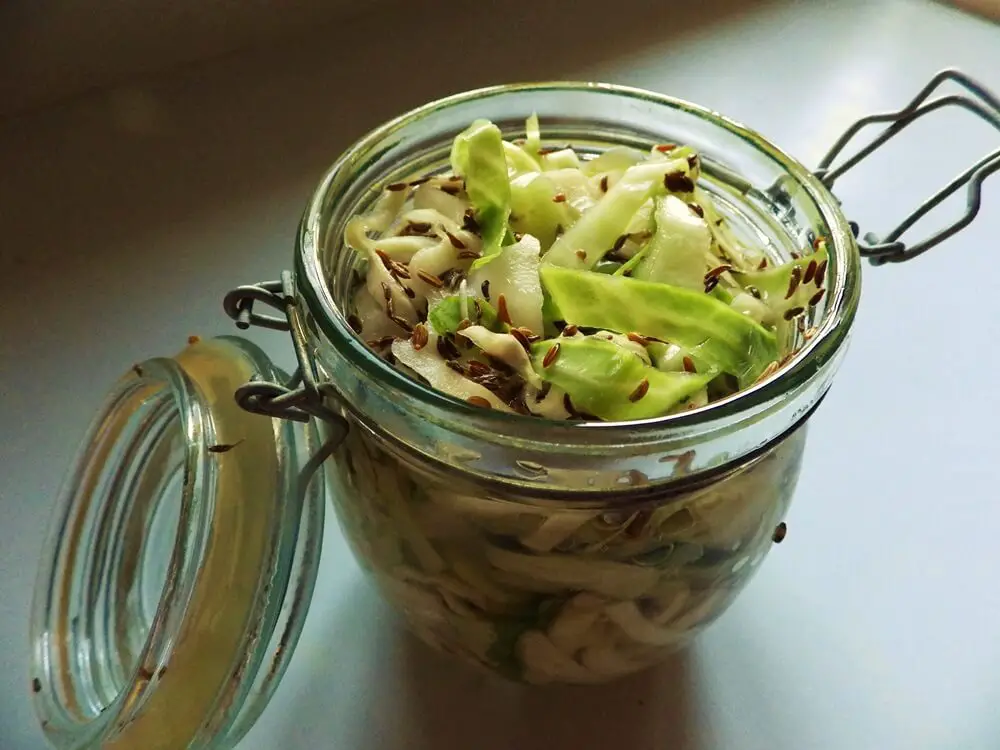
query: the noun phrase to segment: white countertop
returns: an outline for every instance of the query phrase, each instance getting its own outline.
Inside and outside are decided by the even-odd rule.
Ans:
[[[354,21],[278,50],[262,50],[186,69],[111,94],[101,93],[0,124],[0,269],[5,286],[0,312],[0,571],[0,750],[44,748],[28,701],[27,609],[52,497],[93,410],[112,380],[138,358],[177,351],[189,333],[231,333],[219,301],[233,284],[274,277],[291,263],[294,227],[313,184],[342,147],[384,118],[441,94],[504,80],[587,78],[634,84],[701,102],[752,125],[811,165],[846,125],[864,113],[900,106],[939,68],[958,65],[1000,91],[1000,27],[917,0],[745,3],[713,0],[702,5],[626,0],[570,4],[541,0],[530,21],[483,4],[425,4],[402,15],[411,43],[381,46],[388,17]],[[363,580],[330,518],[318,591],[300,644],[279,692],[240,750],[569,750],[995,750],[1000,747],[1000,545],[999,390],[1000,322],[993,282],[1000,228],[999,177],[985,188],[983,216],[957,238],[909,265],[865,269],[865,287],[851,351],[827,400],[812,421],[805,468],[788,522],[789,533],[733,608],[691,648],[662,669],[605,688],[529,690],[493,683],[414,644]],[[968,162],[1000,144],[1000,135],[969,117],[944,114],[914,131],[837,190],[864,229],[883,229]],[[288,358],[280,334],[255,337]],[[449,7],[462,8],[450,27]]]

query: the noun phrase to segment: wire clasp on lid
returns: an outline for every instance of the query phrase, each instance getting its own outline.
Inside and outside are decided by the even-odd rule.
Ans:
[[[291,272],[283,271],[280,279],[237,287],[225,296],[223,305],[226,312],[241,330],[257,327],[290,333],[297,361],[297,368],[286,383],[253,380],[238,388],[235,394],[236,402],[245,410],[266,416],[305,423],[314,417],[330,425],[331,433],[323,452],[331,452],[343,439],[349,429],[346,420],[327,405],[327,397],[337,394],[330,382],[322,382],[308,350],[308,342],[302,317],[294,292],[294,284]],[[254,308],[258,303],[282,312],[280,316],[257,312]]]
[[[835,181],[916,120],[934,111],[951,106],[959,107],[973,113],[1000,131],[1000,99],[981,84],[959,70],[947,69],[936,74],[920,92],[904,107],[898,111],[868,115],[853,123],[834,144],[815,170],[816,175],[828,189],[832,189]],[[903,262],[922,254],[955,234],[971,223],[980,210],[982,185],[986,178],[1000,169],[1000,147],[958,175],[942,189],[925,201],[882,238],[869,232],[858,242],[859,252],[874,265]],[[899,238],[917,222],[951,195],[966,187],[967,207],[963,215],[950,225],[913,244],[906,244]],[[831,166],[854,137],[867,126],[882,123],[888,124],[878,136],[837,167]],[[949,81],[958,84],[965,92],[931,98],[937,89]],[[859,233],[858,224],[851,222],[856,238]]]

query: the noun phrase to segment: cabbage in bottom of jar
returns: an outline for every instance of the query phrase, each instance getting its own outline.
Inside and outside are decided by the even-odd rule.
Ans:
[[[341,524],[354,551],[388,600],[399,609],[416,634],[430,645],[511,678],[531,682],[598,683],[636,672],[662,661],[720,614],[744,585],[771,544],[772,532],[787,510],[797,475],[805,431],[801,430],[759,460],[705,489],[626,511],[603,512],[557,507],[546,509],[484,494],[479,487],[433,477],[376,445],[373,437],[354,429],[334,458],[335,499]]]

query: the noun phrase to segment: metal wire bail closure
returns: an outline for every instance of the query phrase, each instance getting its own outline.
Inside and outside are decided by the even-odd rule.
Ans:
[[[815,170],[815,174],[831,191],[835,181],[908,126],[925,115],[945,107],[954,106],[970,111],[1000,131],[1000,99],[980,83],[957,69],[945,69],[936,74],[920,92],[904,107],[896,111],[869,115],[853,123],[834,144]],[[972,222],[980,210],[982,185],[986,178],[1000,169],[1000,147],[959,174],[943,188],[920,205],[897,226],[881,238],[872,233],[866,233],[858,243],[860,253],[874,265],[903,262],[918,256],[949,238]],[[966,188],[967,205],[965,213],[953,223],[924,239],[912,244],[905,244],[900,237],[929,212],[962,187]],[[880,134],[836,168],[831,166],[854,137],[867,125],[889,123]],[[931,99],[936,90],[948,81],[957,84],[965,91],[960,94],[950,94]],[[860,231],[853,221],[851,225],[856,237]]]
[[[304,422],[316,418],[326,423],[330,429],[329,436],[303,472],[303,479],[312,474],[325,459],[331,455],[347,434],[348,424],[342,416],[328,406],[326,398],[337,393],[331,382],[321,382],[308,348],[302,317],[294,292],[294,283],[291,271],[282,271],[281,279],[237,287],[225,295],[223,306],[227,314],[241,330],[257,327],[273,330],[290,332],[298,366],[286,383],[253,380],[236,389],[235,398],[240,407],[250,412],[276,418]],[[272,309],[281,311],[281,316],[260,313],[254,310],[255,304],[263,304]]]

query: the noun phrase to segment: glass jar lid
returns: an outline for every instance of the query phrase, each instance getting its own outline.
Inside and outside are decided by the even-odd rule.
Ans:
[[[113,388],[92,425],[62,491],[36,587],[31,629],[34,702],[47,738],[57,748],[99,747],[130,749],[233,746],[259,715],[284,671],[299,634],[315,580],[322,535],[325,490],[322,481],[309,481],[308,460],[320,447],[315,424],[262,418],[241,408],[232,395],[243,383],[286,379],[259,349],[243,339],[225,337],[202,341],[193,338],[176,357],[152,359],[133,366]]]

